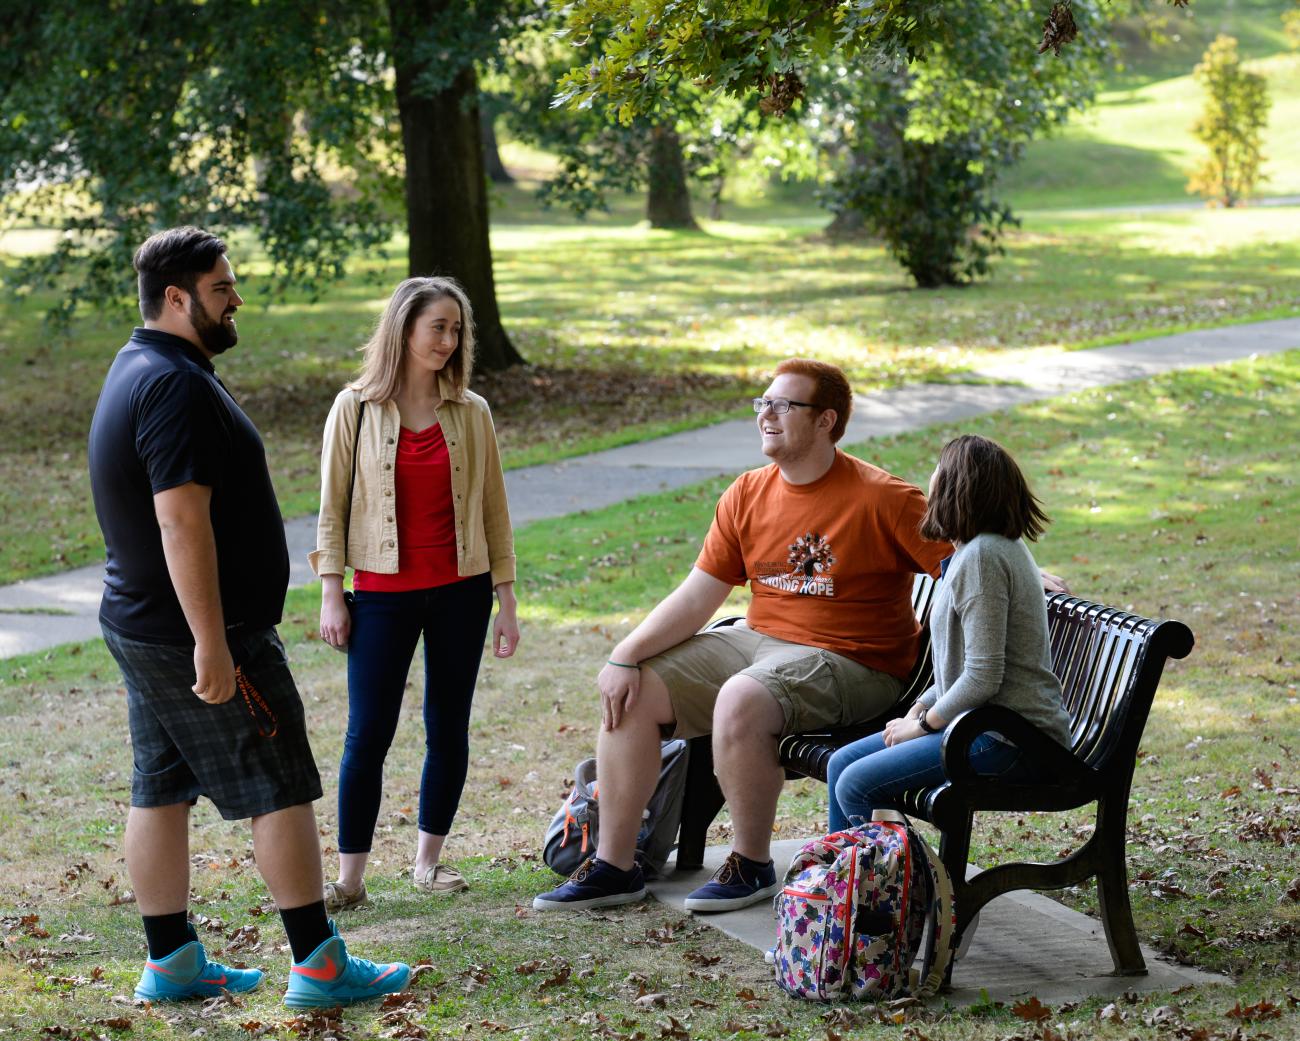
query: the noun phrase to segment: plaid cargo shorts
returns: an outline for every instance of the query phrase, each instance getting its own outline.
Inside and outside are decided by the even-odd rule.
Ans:
[[[285,651],[274,628],[227,632],[232,657],[255,690],[248,700],[237,690],[233,698],[218,706],[205,703],[192,692],[195,677],[193,647],[144,643],[101,626],[106,644],[122,671],[127,691],[128,717],[133,750],[132,807],[149,808],[195,801],[200,794],[208,797],[227,821],[254,817],[319,799],[322,789],[306,731],[302,703],[288,667]]]

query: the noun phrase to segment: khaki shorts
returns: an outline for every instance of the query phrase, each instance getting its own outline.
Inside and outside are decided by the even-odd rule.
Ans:
[[[748,675],[762,684],[783,708],[786,734],[850,725],[887,711],[901,696],[903,680],[869,668],[834,652],[762,635],[741,623],[701,633],[641,663],[658,675],[668,688],[676,723],[670,736],[688,738],[712,733],[714,708],[720,687],[734,675]]]

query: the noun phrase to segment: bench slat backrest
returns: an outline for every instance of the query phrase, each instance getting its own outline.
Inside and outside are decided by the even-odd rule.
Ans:
[[[1071,720],[1072,750],[1087,764],[1098,767],[1115,755],[1135,754],[1165,661],[1184,633],[1190,650],[1190,632],[1178,622],[1159,622],[1062,593],[1048,598],[1049,639],[1053,670],[1062,683],[1063,703]]]
[[[933,682],[933,660],[929,629],[929,617],[938,587],[938,582],[928,574],[919,574],[915,576],[912,598],[914,612],[921,629],[920,649],[917,659],[906,681],[897,706],[905,711]]]
[[[1047,598],[1049,647],[1053,671],[1061,681],[1064,705],[1071,720],[1072,750],[1094,768],[1104,764],[1113,756],[1132,762],[1166,659],[1185,657],[1192,647],[1192,634],[1181,622],[1159,622],[1066,594],[1055,594]],[[882,726],[884,718],[840,731],[787,736],[780,745],[783,764],[797,772],[825,780],[825,763],[837,746]],[[905,712],[933,681],[933,664],[928,625],[938,583],[928,575],[917,575],[914,583],[912,605],[923,631],[921,653],[890,716]]]

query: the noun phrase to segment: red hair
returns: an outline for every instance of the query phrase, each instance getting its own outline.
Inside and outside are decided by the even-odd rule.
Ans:
[[[807,377],[813,380],[816,386],[812,403],[821,410],[835,410],[836,421],[830,432],[832,443],[838,442],[843,435],[852,411],[852,390],[843,371],[833,364],[802,358],[792,358],[782,361],[776,368],[775,375],[791,374]]]

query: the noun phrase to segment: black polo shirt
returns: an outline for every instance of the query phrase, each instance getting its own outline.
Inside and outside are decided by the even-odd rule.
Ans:
[[[259,433],[218,378],[210,361],[188,341],[161,331],[137,328],[110,367],[95,412],[89,436],[89,468],[96,512],[107,546],[107,568],[99,618],[105,626],[131,639],[164,644],[194,644],[166,566],[153,500],[156,493],[191,482],[212,488],[211,513],[217,552],[221,601],[227,627],[267,628],[280,622],[290,571],[283,525]]]

